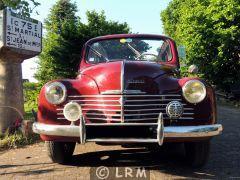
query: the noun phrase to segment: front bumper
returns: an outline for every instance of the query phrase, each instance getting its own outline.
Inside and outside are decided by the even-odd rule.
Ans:
[[[35,122],[33,125],[33,130],[35,133],[52,136],[75,137],[79,137],[82,144],[86,142],[108,142],[131,143],[139,142],[146,143],[157,143],[160,145],[162,145],[164,138],[170,138],[174,139],[185,138],[190,138],[194,139],[199,138],[209,138],[217,135],[222,132],[223,128],[221,124],[206,125],[192,126],[173,126],[163,127],[163,121],[161,113],[158,120],[158,123],[146,123],[148,124],[140,123],[118,123],[110,124],[106,123],[96,124],[85,124],[83,119],[80,120],[80,126],[70,125],[52,125]],[[157,134],[157,138],[96,138],[86,139],[86,127],[89,126],[156,126]]]

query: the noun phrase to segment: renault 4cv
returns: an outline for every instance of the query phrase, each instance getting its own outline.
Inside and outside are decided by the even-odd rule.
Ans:
[[[159,35],[139,34],[119,34],[117,35],[110,35],[94,38],[86,42],[82,50],[78,75],[75,79],[69,79],[55,80],[47,83],[42,89],[39,96],[39,101],[37,117],[37,121],[33,125],[33,131],[41,136],[42,140],[46,141],[50,157],[54,162],[61,163],[67,163],[72,157],[76,143],[83,144],[87,142],[93,142],[105,144],[111,143],[129,145],[132,143],[151,144],[155,143],[161,146],[169,142],[184,143],[186,157],[192,166],[201,166],[205,164],[208,157],[211,138],[221,133],[223,128],[221,124],[217,124],[215,97],[213,88],[205,81],[196,77],[180,77],[180,66],[177,48],[175,43],[171,38]]]

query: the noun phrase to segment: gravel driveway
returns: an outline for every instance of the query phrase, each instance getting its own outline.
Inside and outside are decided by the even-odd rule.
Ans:
[[[218,107],[218,113],[219,123],[224,124],[224,133],[221,135],[213,139],[210,158],[208,163],[203,169],[192,169],[186,166],[183,162],[183,154],[181,150],[181,146],[169,148],[164,148],[159,152],[148,152],[146,149],[136,148],[127,149],[120,146],[100,146],[93,143],[88,143],[84,146],[78,145],[75,150],[73,161],[70,165],[60,165],[52,163],[49,159],[43,143],[40,143],[24,148],[0,152],[0,179],[85,179],[90,179],[89,171],[91,167],[105,166],[108,167],[145,167],[149,172],[150,170],[151,179],[194,178],[214,179],[225,178],[240,179],[240,110],[235,108],[222,105]]]

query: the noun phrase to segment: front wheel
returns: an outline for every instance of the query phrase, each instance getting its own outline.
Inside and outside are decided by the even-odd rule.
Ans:
[[[49,157],[51,158],[53,162],[61,164],[65,164],[69,162],[70,162],[71,159],[75,148],[76,143],[74,142],[60,142],[50,141],[46,141],[46,144],[48,152]]]
[[[208,159],[210,150],[210,142],[208,139],[207,141],[191,142],[187,142],[183,145],[185,145],[185,149],[186,159],[189,164],[193,167],[201,167],[205,165]]]

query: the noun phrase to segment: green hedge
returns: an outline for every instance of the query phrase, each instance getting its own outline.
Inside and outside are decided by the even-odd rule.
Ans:
[[[33,119],[32,110],[33,108],[36,112],[37,111],[38,101],[38,96],[41,89],[42,85],[38,83],[28,82],[24,82],[23,86],[24,98],[24,105],[25,113],[24,118],[29,120]]]

